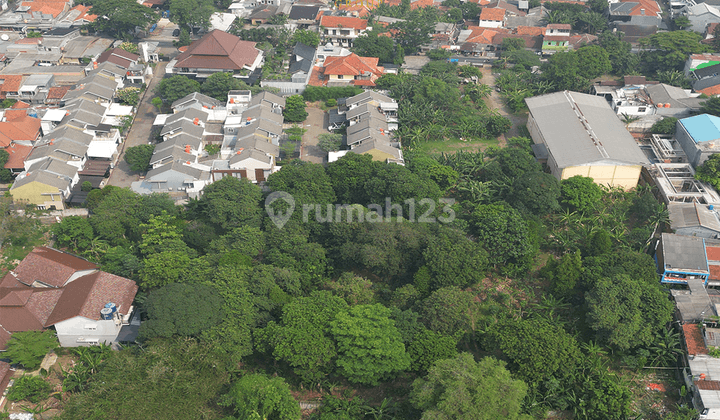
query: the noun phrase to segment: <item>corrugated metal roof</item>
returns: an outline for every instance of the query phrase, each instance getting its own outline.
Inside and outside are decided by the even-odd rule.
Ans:
[[[542,134],[549,152],[555,160],[559,168],[581,165],[596,164],[619,164],[640,165],[649,164],[648,159],[603,97],[574,92],[564,91],[525,99],[530,112]]]

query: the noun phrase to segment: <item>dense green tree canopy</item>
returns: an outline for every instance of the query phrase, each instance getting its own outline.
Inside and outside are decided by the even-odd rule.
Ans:
[[[170,19],[181,27],[187,27],[188,31],[192,31],[193,27],[198,27],[207,30],[210,26],[210,17],[215,11],[211,0],[169,0]]]
[[[156,90],[158,94],[162,97],[164,101],[170,104],[177,100],[182,98],[194,92],[198,92],[202,89],[200,83],[185,76],[181,75],[176,75],[169,78],[165,78],[157,85]]]
[[[583,177],[579,175],[566,179],[561,182],[561,190],[562,194],[561,199],[562,203],[567,206],[572,210],[576,210],[582,212],[588,212],[593,210],[599,203],[603,196],[603,192],[600,186],[593,182],[592,178]]]
[[[720,154],[713,154],[701,165],[697,167],[695,177],[700,180],[708,183],[716,188],[720,188]]]
[[[57,244],[62,247],[68,247],[74,250],[84,250],[89,247],[94,236],[92,226],[87,218],[76,216],[64,217],[61,222],[53,225],[53,232],[56,236]]]
[[[601,279],[590,292],[587,298],[589,308],[588,315],[588,323],[595,332],[598,341],[625,350],[641,345],[647,345],[653,341],[653,333],[661,328],[672,319],[673,305],[659,286],[656,279],[651,283],[643,279],[634,278],[625,274],[620,274],[609,278]]]
[[[95,0],[86,2],[92,6],[90,12],[99,17],[92,24],[97,30],[107,32],[119,38],[130,40],[134,37],[136,28],[143,30],[150,25],[158,21],[159,16],[153,9],[140,4],[133,0]]]
[[[125,151],[124,160],[130,165],[130,169],[134,171],[143,172],[148,170],[150,166],[150,161],[154,152],[155,146],[150,144],[141,144],[141,145],[130,147]]]
[[[399,332],[395,326],[393,320],[389,318],[390,310],[379,304],[373,305],[357,305],[337,314],[331,324],[331,331],[337,343],[338,355],[337,364],[339,373],[352,382],[373,385],[393,374],[407,369],[410,365],[411,359],[407,354]]]
[[[301,95],[294,95],[286,98],[286,105],[283,111],[283,115],[286,121],[293,122],[300,122],[304,121],[308,116],[306,109],[306,105],[304,100]]]
[[[226,72],[216,72],[211,75],[202,83],[201,92],[222,102],[226,102],[229,91],[233,90],[250,89],[244,82],[232,76],[232,73]]]
[[[504,363],[488,356],[477,363],[469,353],[462,353],[454,358],[438,361],[430,368],[427,376],[423,379],[417,379],[413,384],[411,399],[414,406],[423,411],[421,420],[442,419],[475,420],[498,420],[529,419],[530,417],[521,414],[521,404],[528,388],[522,381],[513,379],[509,371],[504,367]]]
[[[170,337],[174,335],[189,336],[195,336],[219,323],[223,316],[222,310],[223,300],[209,286],[172,283],[150,293],[144,304],[144,309],[147,314],[148,318],[141,326],[141,338],[146,339],[156,337]]]
[[[690,54],[702,53],[711,51],[710,47],[700,42],[702,39],[702,35],[698,33],[687,31],[672,31],[670,32],[660,32],[640,40],[641,47],[646,48],[640,52],[640,61],[643,68],[646,73],[653,73],[658,71],[675,70],[682,70],[685,61]]]
[[[347,303],[342,299],[324,291],[314,292],[308,297],[300,297],[283,307],[282,320],[280,324],[270,323],[262,333],[260,340],[268,345],[274,357],[289,364],[300,378],[308,382],[318,381],[334,370],[334,365],[337,354],[335,342],[332,332],[332,322],[337,314],[347,309]]]
[[[300,420],[300,408],[296,400],[292,397],[289,387],[281,377],[270,378],[261,374],[250,374],[242,377],[233,385],[229,393],[224,396],[223,404],[234,407],[236,419],[261,420]]]

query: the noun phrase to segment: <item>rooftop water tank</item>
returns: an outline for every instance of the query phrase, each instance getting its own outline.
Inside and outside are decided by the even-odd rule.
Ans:
[[[102,308],[100,312],[101,316],[101,319],[106,320],[112,320],[113,314],[113,310],[110,308]]]
[[[111,302],[104,305],[106,306],[103,307],[110,309],[111,311],[111,313],[115,313],[117,310],[117,308],[115,304]]]

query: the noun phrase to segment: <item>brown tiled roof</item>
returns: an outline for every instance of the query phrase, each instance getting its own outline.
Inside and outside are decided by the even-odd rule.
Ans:
[[[7,347],[7,343],[12,335],[0,325],[0,350],[5,350]],[[0,383],[0,392],[4,392],[5,387],[7,387],[7,383],[5,381],[9,382],[11,375],[4,374],[4,379]],[[0,372],[4,372],[10,366],[5,362],[0,362]]]
[[[56,100],[62,99],[65,95],[70,90],[71,86],[57,86],[49,88],[48,92],[47,99],[58,99]]]
[[[80,271],[98,269],[97,265],[78,257],[47,247],[37,247],[15,268],[14,272],[22,283],[32,285],[34,281],[39,281],[52,287],[62,287],[66,282],[75,272]]]
[[[685,338],[687,350],[690,355],[708,354],[708,352],[704,339],[700,330],[697,324],[683,324],[683,334]]]
[[[515,30],[515,34],[520,35],[529,35],[531,36],[544,35],[546,30],[545,28],[541,27],[522,26],[518,26]]]
[[[177,58],[176,68],[198,68],[209,69],[240,70],[245,66],[252,65],[260,52],[255,47],[256,43],[242,40],[238,37],[219,30],[214,30],[198,40],[192,43],[185,52],[181,53]]]
[[[4,94],[7,92],[17,92],[20,88],[22,83],[23,75],[0,75],[0,81],[3,81],[0,84],[0,93],[4,99]]]
[[[115,304],[120,312],[126,313],[131,305],[138,288],[134,281],[104,272],[97,272],[82,277],[72,282],[63,288],[62,294],[57,302],[52,313],[45,322],[45,326],[50,326],[54,324],[77,316],[81,316],[95,320],[100,320],[100,312],[104,305],[111,302]]]
[[[570,30],[572,29],[572,25],[568,24],[548,24],[547,27],[547,29],[557,29]]]
[[[708,380],[699,380],[694,382],[698,389],[705,390],[713,390],[717,391],[720,390],[720,381]]]
[[[141,56],[134,54],[130,53],[120,48],[113,48],[115,49],[105,51],[98,57],[97,62],[102,63],[107,61],[117,65],[127,70],[133,62],[137,62]]]

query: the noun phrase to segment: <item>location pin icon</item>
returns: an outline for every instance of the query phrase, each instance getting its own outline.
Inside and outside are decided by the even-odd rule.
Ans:
[[[280,229],[286,224],[294,212],[295,204],[294,198],[287,192],[280,191],[269,194],[265,201],[265,208],[268,215],[272,222]],[[270,206],[278,200],[282,200],[287,204],[278,203],[273,206]]]

